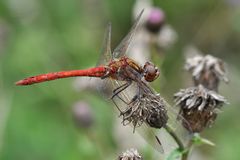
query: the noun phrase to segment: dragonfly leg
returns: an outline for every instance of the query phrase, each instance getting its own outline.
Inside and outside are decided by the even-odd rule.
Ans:
[[[129,112],[129,108],[124,111],[120,110],[119,106],[118,106],[114,100],[113,98],[112,100],[114,104],[117,108],[119,110],[120,114],[119,116],[121,116],[127,112],[128,110]],[[124,103],[127,105],[130,105],[133,101],[132,99],[132,101],[128,103],[122,98],[117,94],[116,96]],[[134,98],[133,97],[133,99],[134,99]]]
[[[109,77],[110,73],[110,68],[106,68],[107,70],[105,74],[101,77],[101,79],[105,79],[105,78]]]
[[[117,108],[119,110],[120,114],[119,116],[121,116],[126,113],[129,109],[127,109],[124,111],[122,111],[113,98],[112,100],[114,104]],[[127,105],[130,105],[128,104],[132,103],[132,101],[129,103],[128,103],[124,100],[118,95],[116,95],[121,101]]]
[[[114,100],[113,98],[112,100],[113,102],[115,106],[116,106],[120,113],[121,116],[122,114],[122,112],[117,104]]]
[[[111,98],[112,99],[116,96],[121,92],[127,88],[131,85],[132,81],[126,81],[128,82],[119,87],[113,90],[113,94]],[[118,95],[118,97],[119,97],[119,96]],[[120,99],[121,99],[121,98],[120,97]]]
[[[126,102],[123,98],[119,96],[119,93],[126,89],[127,87],[131,85],[131,81],[128,81],[128,82],[117,88],[113,90],[113,94],[111,98],[110,98],[113,102],[114,104],[120,112],[120,117],[123,113],[122,110],[121,110],[115,101],[114,98],[116,96],[124,103],[127,105],[128,105],[130,104]]]
[[[137,95],[134,96],[130,102],[127,102],[121,97],[117,94],[116,96],[124,103],[127,105],[129,105],[135,101],[139,96]]]
[[[121,97],[117,94],[116,96],[124,103],[127,105],[129,105],[129,103],[128,103]]]
[[[134,95],[130,102],[127,103],[127,102],[123,100],[120,96],[117,95],[118,98],[122,100],[125,104],[129,105],[134,102],[138,99],[140,98],[140,89],[138,86],[138,94]],[[122,113],[124,113],[129,109],[125,109],[127,110]]]

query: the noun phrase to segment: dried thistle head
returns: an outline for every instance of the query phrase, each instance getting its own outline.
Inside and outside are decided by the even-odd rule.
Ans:
[[[123,121],[122,120],[123,125],[128,125],[126,124],[132,123],[134,127],[138,127],[142,125],[142,123],[145,123],[154,128],[159,128],[164,127],[168,120],[167,112],[163,99],[157,94],[149,93],[147,94],[142,94],[141,97],[135,97],[131,103],[129,104],[127,109],[123,112],[121,114]]]
[[[220,110],[221,106],[225,103],[227,103],[227,100],[222,96],[218,94],[214,91],[209,90],[205,88],[201,85],[198,86],[185,89],[182,89],[174,95],[174,100],[175,98],[176,105],[180,106],[180,108],[179,115],[183,117],[186,121],[182,121],[183,126],[190,132],[199,132],[203,131],[206,127],[210,127],[213,123],[215,120],[217,116],[217,111]]]
[[[124,152],[120,155],[119,154],[118,160],[142,160],[143,159],[139,154],[137,150],[133,148],[130,149]]]
[[[221,80],[225,81],[223,82],[228,82],[228,78],[226,77],[226,73],[224,63],[222,60],[217,58],[210,55],[203,56],[199,55],[192,58],[188,58],[185,65],[185,69],[191,72],[195,85],[196,86],[200,84],[201,84],[208,89],[217,91],[218,89],[220,79]]]

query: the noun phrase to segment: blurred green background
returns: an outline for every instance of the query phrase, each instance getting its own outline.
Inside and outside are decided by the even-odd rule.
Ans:
[[[105,28],[108,21],[112,21],[112,46],[115,47],[130,28],[132,21],[132,11],[135,1],[125,0],[67,0],[0,0],[0,159],[5,160],[48,160],[115,159],[120,152],[125,150],[118,151],[119,145],[115,139],[114,133],[115,117],[113,113],[113,105],[94,92],[86,91],[78,92],[73,86],[74,78],[61,80],[25,87],[15,87],[14,82],[25,77],[41,73],[63,70],[80,69],[95,66],[100,51]],[[223,160],[228,159],[235,160],[240,159],[239,147],[240,143],[239,107],[240,79],[239,65],[240,51],[240,2],[236,0],[204,0],[198,1],[186,0],[176,1],[156,0],[152,3],[164,10],[169,24],[175,29],[178,35],[178,42],[170,49],[165,52],[164,59],[157,57],[154,62],[161,61],[160,69],[164,80],[160,78],[160,85],[155,83],[154,87],[172,104],[172,95],[180,89],[191,85],[190,76],[183,71],[184,59],[183,50],[186,45],[196,45],[203,53],[211,54],[222,59],[227,63],[230,81],[230,85],[222,84],[219,92],[226,97],[230,103],[219,116],[214,126],[204,132],[204,136],[215,143],[217,147],[201,146],[197,153],[205,159]],[[87,129],[78,126],[74,123],[72,115],[72,107],[81,99],[90,105],[93,112],[93,126]],[[151,159],[147,153],[145,159]]]

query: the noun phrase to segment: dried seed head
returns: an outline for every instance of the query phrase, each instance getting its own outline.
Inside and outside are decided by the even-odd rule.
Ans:
[[[91,127],[94,121],[93,114],[91,110],[91,108],[88,103],[84,102],[85,101],[81,101],[77,103],[73,106],[73,117],[75,121],[75,122],[79,127],[83,128],[87,128]]]
[[[141,157],[136,149],[130,148],[132,149],[126,150],[128,151],[124,152],[120,155],[119,154],[118,160],[142,160],[142,157]]]
[[[193,79],[196,86],[200,84],[201,84],[208,89],[217,91],[218,89],[220,79],[221,80],[225,81],[223,82],[228,82],[228,77],[227,79],[225,71],[224,63],[223,61],[217,58],[210,55],[203,56],[199,55],[192,58],[188,58],[185,65],[185,69],[191,72],[192,74]]]
[[[215,120],[217,116],[217,112],[225,102],[226,105],[227,101],[223,96],[222,96],[218,94],[214,91],[209,90],[205,88],[201,85],[198,86],[185,89],[182,89],[174,95],[174,100],[175,98],[176,105],[180,106],[180,110],[179,115],[180,115],[187,121],[182,121],[183,126],[189,131],[192,132],[199,132],[203,131],[204,128],[209,127],[212,125]]]
[[[135,127],[137,127],[141,126],[143,122],[147,123],[150,127],[159,128],[163,127],[167,122],[168,120],[167,111],[163,100],[158,94],[154,94],[150,92],[148,94],[144,94],[143,93],[141,97],[135,97],[135,99],[130,103],[128,107],[125,111],[121,113],[121,115],[123,119],[123,125],[128,125],[126,124],[132,123],[135,130]]]

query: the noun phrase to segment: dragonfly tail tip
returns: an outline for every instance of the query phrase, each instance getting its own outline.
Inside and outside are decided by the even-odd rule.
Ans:
[[[24,85],[24,81],[22,80],[18,80],[20,81],[15,82],[15,85],[20,86],[20,85]]]

